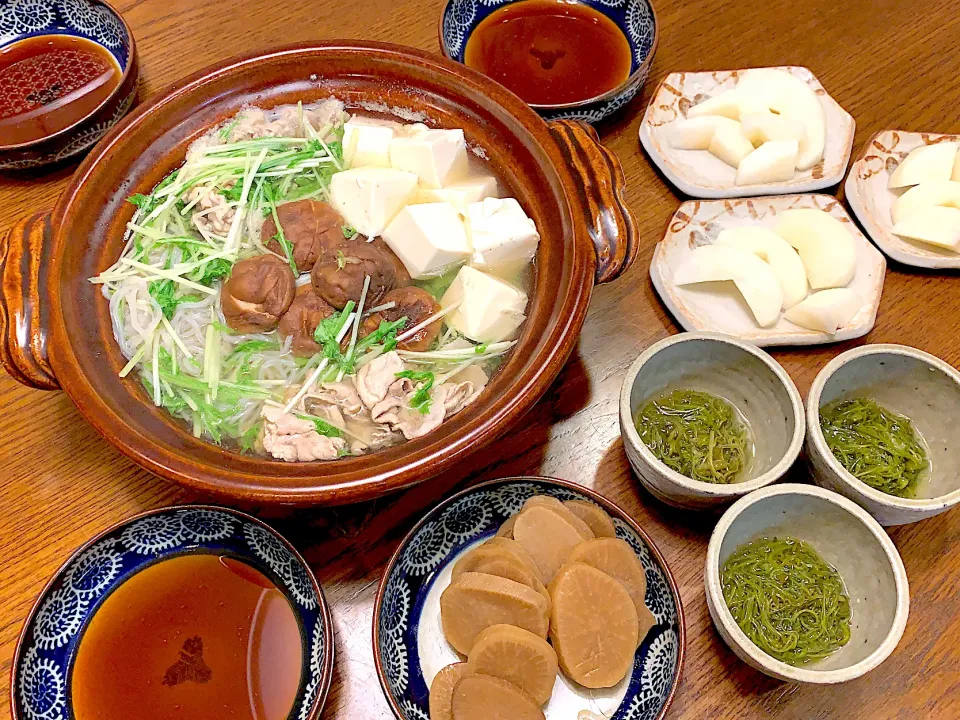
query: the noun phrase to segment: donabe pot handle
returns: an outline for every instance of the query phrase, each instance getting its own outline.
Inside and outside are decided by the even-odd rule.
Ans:
[[[47,352],[49,310],[46,290],[47,274],[52,247],[51,216],[49,212],[42,212],[21,220],[13,226],[0,245],[0,330],[2,337],[0,344],[0,361],[8,373],[19,382],[30,387],[46,390],[57,390],[60,386],[48,361]]]
[[[578,196],[570,200],[581,204],[588,219],[590,235],[596,250],[597,260],[596,283],[604,283],[614,280],[626,271],[635,261],[638,250],[638,238],[635,218],[624,199],[625,178],[619,159],[601,144],[596,130],[584,122],[567,120],[549,122],[550,129],[575,176],[579,179]]]

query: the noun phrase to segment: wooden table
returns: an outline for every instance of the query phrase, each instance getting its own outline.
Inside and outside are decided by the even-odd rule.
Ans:
[[[657,298],[647,274],[651,253],[680,200],[640,151],[636,134],[647,98],[645,94],[599,130],[620,157],[628,180],[628,200],[639,221],[641,252],[635,267],[617,282],[597,289],[578,350],[550,391],[525,420],[481,460],[476,460],[406,493],[357,506],[276,518],[276,526],[307,556],[324,587],[335,617],[337,658],[332,691],[323,717],[362,720],[391,717],[375,675],[371,645],[371,613],[376,587],[385,562],[417,517],[453,489],[483,479],[524,473],[561,476],[591,486],[621,504],[644,526],[664,553],[679,583],[687,617],[687,662],[670,718],[958,718],[960,707],[960,510],[890,532],[910,574],[912,611],[904,637],[890,660],[866,677],[840,687],[815,688],[784,685],[748,668],[729,651],[713,628],[706,609],[702,579],[705,550],[715,518],[671,510],[641,491],[627,464],[618,429],[617,402],[622,372],[647,345],[679,330]],[[807,65],[858,122],[856,153],[872,133],[888,128],[960,133],[960,16],[951,0],[849,0],[806,0],[656,0],[662,36],[648,91],[667,72],[787,64]],[[112,448],[85,423],[64,394],[27,390],[3,374],[0,378],[0,544],[5,562],[0,590],[0,676],[8,677],[14,644],[24,618],[41,587],[73,549],[95,533],[137,511],[197,499],[138,468]],[[199,3],[192,0],[123,0],[117,4],[135,32],[142,57],[142,97],[151,96],[180,77],[230,55],[287,42],[347,38],[393,41],[435,51],[441,0],[333,0],[281,3],[274,0]],[[960,366],[960,279],[892,267],[888,272],[877,324],[865,341],[909,343]],[[0,178],[0,233],[22,215],[51,206],[69,176],[70,168],[33,179]],[[818,370],[847,345],[774,353],[805,393]],[[5,680],[0,686],[0,704],[7,705]]]

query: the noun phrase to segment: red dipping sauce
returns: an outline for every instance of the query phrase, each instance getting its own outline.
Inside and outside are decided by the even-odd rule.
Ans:
[[[478,24],[468,39],[465,51],[465,64],[484,73],[514,92],[527,102],[536,105],[555,105],[580,102],[599,96],[618,87],[629,78],[632,59],[631,47],[623,32],[610,18],[589,6],[568,0],[526,0],[499,8]]]
[[[106,100],[121,83],[122,71],[112,54],[103,47],[87,39],[63,35],[43,35],[16,42],[0,50],[0,146],[18,145],[42,139],[69,127],[89,115]]]

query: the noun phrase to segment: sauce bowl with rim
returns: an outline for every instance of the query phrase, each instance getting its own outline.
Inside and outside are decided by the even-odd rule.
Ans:
[[[17,170],[33,168],[69,159],[87,151],[109,131],[131,108],[135,100],[139,75],[139,62],[133,34],[120,13],[102,0],[72,0],[68,2],[53,0],[32,0],[28,3],[17,0],[0,0],[0,50],[22,40],[43,35],[66,35],[90,40],[107,50],[117,63],[122,74],[118,86],[95,109],[66,128],[38,139],[14,145],[6,145],[0,140],[0,170]]]
[[[43,720],[74,717],[70,688],[80,642],[90,622],[114,590],[135,575],[161,561],[192,553],[218,554],[240,560],[266,576],[287,599],[299,626],[303,647],[302,676],[290,717],[317,720],[323,709],[333,676],[334,649],[332,616],[321,589],[308,564],[288,541],[260,520],[243,513],[216,506],[188,505],[149,510],[113,525],[85,543],[58,570],[39,595],[23,627],[14,653],[10,692],[12,720]],[[177,662],[179,649],[171,647],[171,662]]]
[[[545,119],[556,120],[560,119],[579,120],[591,123],[600,121],[623,107],[636,96],[649,76],[659,39],[659,24],[652,3],[648,0],[576,0],[604,15],[614,22],[622,32],[630,47],[632,59],[628,78],[618,86],[598,96],[575,102],[552,105],[530,104]],[[481,22],[494,12],[505,6],[521,0],[448,0],[442,12],[439,27],[439,46],[445,56],[460,63],[465,63],[465,49],[470,36]]]
[[[697,332],[674,335],[650,346],[629,368],[621,386],[619,415],[621,432],[628,460],[644,487],[659,500],[676,507],[701,510],[722,508],[739,497],[777,481],[788,471],[798,457],[804,438],[803,402],[795,384],[780,364],[758,347],[733,337],[717,333]],[[635,424],[636,415],[643,405],[664,390],[689,389],[704,391],[720,397],[732,404],[747,423],[752,433],[755,450],[753,459],[744,471],[748,475],[745,480],[728,484],[715,484],[692,479],[672,469],[655,456],[641,439]]]
[[[807,399],[807,435],[806,448],[815,482],[856,502],[885,526],[908,524],[942,513],[960,503],[960,445],[956,443],[957,429],[960,424],[960,372],[941,359],[912,347],[890,344],[875,344],[858,347],[841,354],[828,363],[815,378]],[[920,480],[915,498],[903,498],[885,493],[859,480],[839,462],[827,445],[820,424],[820,409],[843,397],[870,397],[889,410],[909,418],[926,445],[930,468]]]
[[[909,609],[909,588],[905,568],[896,547],[884,530],[867,512],[846,498],[820,487],[797,484],[783,484],[758,490],[741,499],[727,510],[715,528],[708,547],[705,574],[706,596],[710,615],[721,637],[741,660],[771,677],[794,683],[835,684],[858,678],[881,664],[895,649],[905,630]],[[805,666],[793,666],[769,656],[750,640],[737,624],[723,598],[721,576],[722,565],[738,547],[759,537],[788,535],[808,543],[841,575],[851,606],[851,637],[843,647],[828,657]]]

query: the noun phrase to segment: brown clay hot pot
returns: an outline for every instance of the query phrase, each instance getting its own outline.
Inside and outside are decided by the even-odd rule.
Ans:
[[[244,503],[337,504],[369,499],[432,477],[497,438],[528,411],[554,380],[574,347],[588,307],[594,283],[613,280],[631,264],[637,252],[635,223],[622,198],[623,175],[618,161],[586,126],[564,121],[547,124],[521,100],[491,80],[454,62],[400,46],[352,42],[293,47],[227,61],[182,81],[119,124],[82,164],[51,214],[37,214],[14,227],[2,248],[2,361],[8,372],[24,384],[48,390],[63,389],[94,427],[126,455],[157,474],[197,490]],[[107,302],[89,279],[110,266],[121,252],[123,231],[135,208],[124,200],[133,193],[146,192],[183,161],[189,142],[249,104],[268,106],[321,99],[332,94],[345,102],[350,110],[387,115],[409,111],[424,114],[431,125],[464,128],[469,144],[485,153],[493,169],[535,220],[542,236],[528,317],[514,352],[479,400],[431,435],[375,454],[325,463],[290,464],[237,453],[193,437],[186,427],[152,404],[137,379],[117,377],[126,362],[113,337]]]

